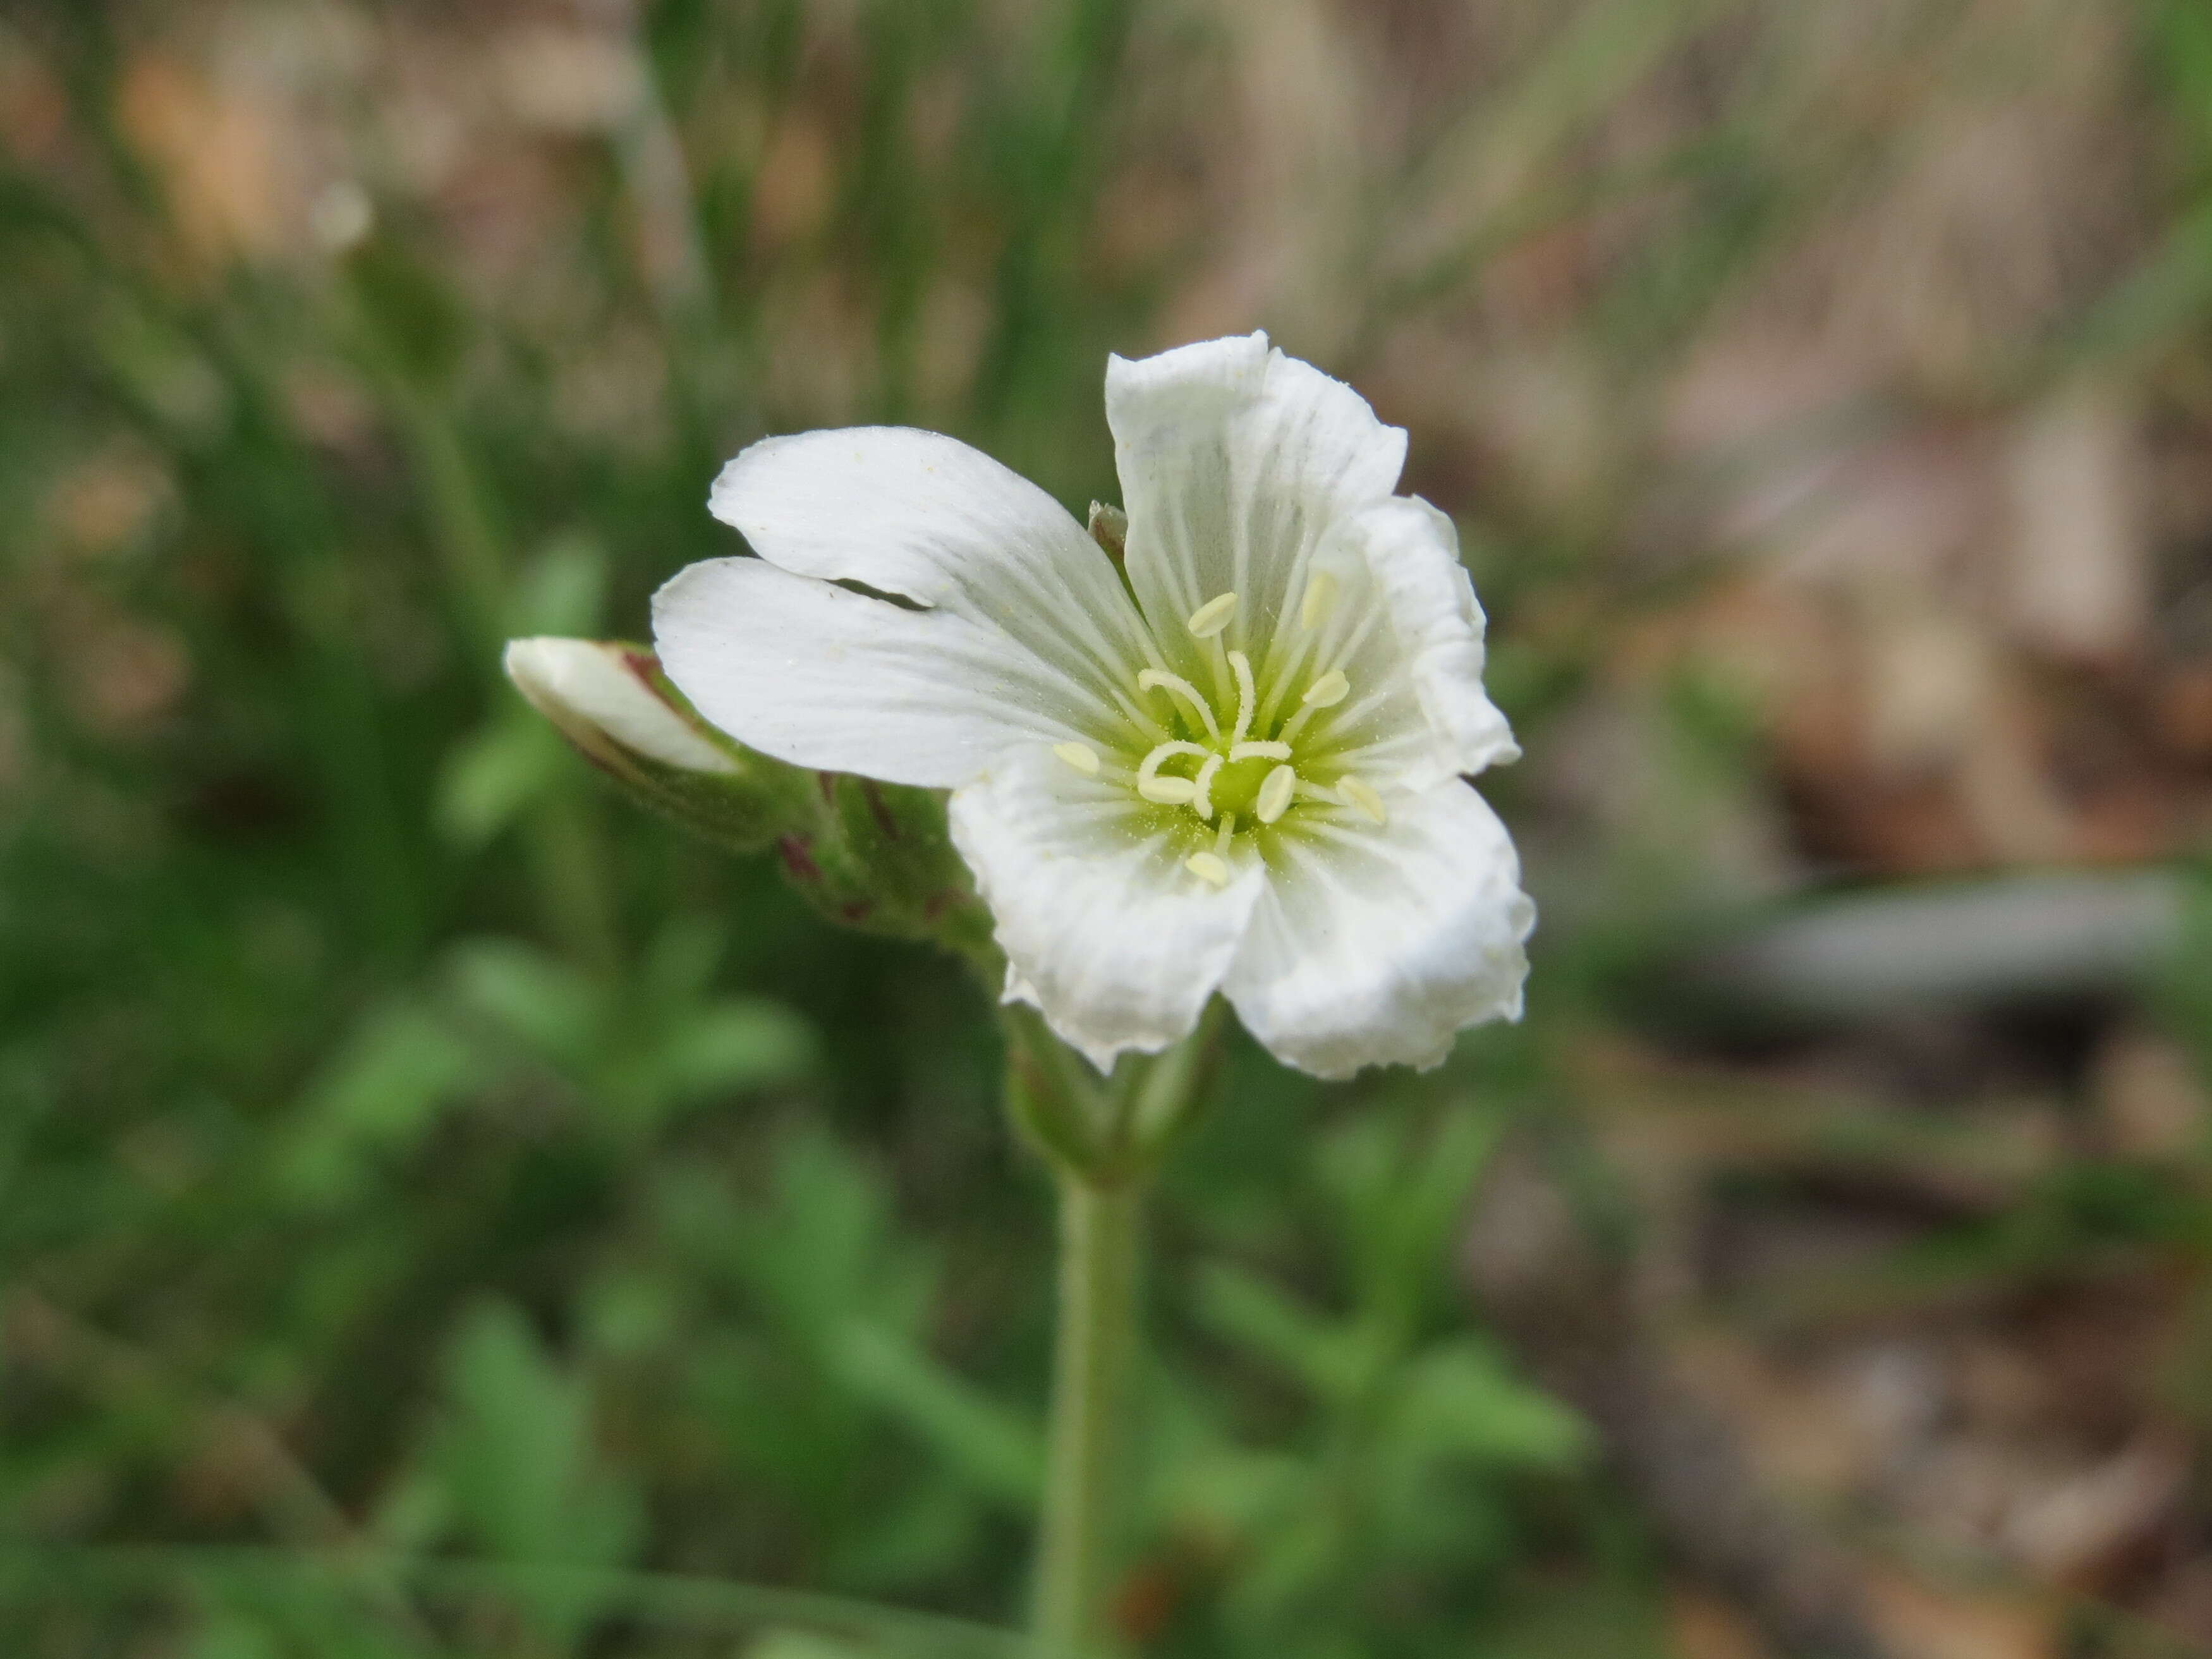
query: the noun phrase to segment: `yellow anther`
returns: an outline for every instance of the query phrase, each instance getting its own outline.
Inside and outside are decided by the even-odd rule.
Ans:
[[[1303,695],[1301,702],[1316,708],[1326,708],[1341,702],[1349,693],[1351,682],[1341,669],[1331,671],[1314,682]]]
[[[1340,798],[1378,826],[1387,823],[1387,812],[1382,799],[1374,788],[1358,778],[1347,775],[1338,781],[1337,788]]]
[[[1225,886],[1231,872],[1225,860],[1212,852],[1202,851],[1190,855],[1185,861],[1186,867],[1207,883],[1217,887]]]
[[[1255,813],[1261,824],[1272,824],[1280,818],[1291,803],[1298,781],[1294,768],[1286,763],[1273,768],[1261,785],[1255,805]]]
[[[1242,744],[1249,735],[1256,707],[1256,693],[1252,668],[1248,656],[1243,651],[1232,649],[1227,653],[1227,659],[1237,684],[1238,694],[1238,713],[1231,741],[1232,745]]]
[[[1139,672],[1137,681],[1139,690],[1166,689],[1188,704],[1200,717],[1210,737],[1218,743],[1221,735],[1212,708],[1188,681],[1177,675],[1158,669],[1148,668]]]
[[[1141,761],[1134,780],[1138,793],[1144,799],[1161,805],[1182,805],[1190,802],[1197,791],[1193,779],[1158,776],[1158,768],[1167,760],[1181,753],[1206,757],[1210,752],[1194,743],[1171,740],[1155,746]]]
[[[1234,744],[1227,757],[1231,763],[1250,759],[1273,759],[1285,762],[1291,758],[1292,750],[1288,742],[1272,740],[1268,741],[1248,741]]]
[[[1210,792],[1213,781],[1224,763],[1224,757],[1217,753],[1209,756],[1204,762],[1194,781],[1193,808],[1201,820],[1210,820],[1213,814]]]
[[[1238,597],[1233,591],[1218,595],[1203,605],[1187,619],[1187,626],[1192,635],[1201,639],[1211,638],[1221,633],[1228,625],[1237,608]]]
[[[1097,775],[1101,769],[1100,757],[1090,745],[1078,741],[1068,741],[1054,745],[1053,753],[1073,769],[1086,775]]]
[[[1303,631],[1311,631],[1318,626],[1333,607],[1337,585],[1336,577],[1326,571],[1316,571],[1309,576],[1300,607],[1300,624]]]

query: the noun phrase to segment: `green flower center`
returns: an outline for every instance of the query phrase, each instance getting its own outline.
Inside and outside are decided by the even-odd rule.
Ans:
[[[1226,884],[1231,872],[1228,859],[1237,835],[1275,824],[1302,799],[1350,807],[1377,826],[1387,821],[1385,806],[1372,786],[1342,770],[1326,784],[1312,775],[1313,758],[1300,766],[1297,742],[1315,716],[1345,702],[1352,690],[1350,679],[1340,666],[1315,674],[1279,722],[1270,704],[1266,736],[1255,731],[1259,701],[1251,663],[1243,650],[1229,649],[1224,659],[1236,689],[1235,710],[1218,709],[1189,680],[1163,669],[1146,668],[1137,676],[1136,692],[1165,698],[1167,720],[1158,724],[1174,733],[1154,744],[1131,774],[1115,769],[1146,803],[1187,811],[1213,836],[1184,861],[1194,875],[1214,885]],[[1201,641],[1212,640],[1228,627],[1237,614],[1239,596],[1231,592],[1209,599],[1186,621],[1188,632]],[[1298,615],[1301,632],[1312,635],[1333,606],[1336,583],[1328,572],[1310,578]],[[1089,777],[1106,771],[1098,753],[1087,744],[1069,741],[1054,748],[1060,760]]]

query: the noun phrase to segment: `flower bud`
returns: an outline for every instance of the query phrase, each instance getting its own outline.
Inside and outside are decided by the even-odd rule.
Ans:
[[[1093,500],[1089,507],[1087,528],[1091,538],[1118,567],[1124,562],[1128,527],[1128,516],[1123,509]]]
[[[694,714],[662,675],[651,651],[615,642],[543,636],[509,641],[503,658],[506,672],[525,698],[578,750],[631,796],[669,817],[735,850],[755,851],[775,840],[809,775],[736,746]]]

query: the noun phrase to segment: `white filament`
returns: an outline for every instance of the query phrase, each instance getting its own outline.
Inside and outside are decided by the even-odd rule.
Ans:
[[[1187,702],[1199,715],[1210,737],[1218,743],[1221,736],[1213,709],[1191,684],[1182,677],[1163,670],[1148,668],[1139,672],[1137,683],[1140,691],[1164,688]]]
[[[1225,761],[1222,755],[1216,753],[1207,757],[1193,781],[1194,793],[1192,800],[1193,808],[1202,821],[1211,820],[1213,811],[1211,798],[1212,785]]]
[[[1244,742],[1249,735],[1255,710],[1256,695],[1251,666],[1248,655],[1240,650],[1230,650],[1226,656],[1237,687],[1238,710],[1231,741],[1232,747]]]

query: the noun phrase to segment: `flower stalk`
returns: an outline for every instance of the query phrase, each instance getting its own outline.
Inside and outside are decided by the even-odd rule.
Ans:
[[[1096,1653],[1110,1639],[1110,1600],[1122,1516],[1128,1386],[1138,1346],[1138,1288],[1140,1229],[1145,1184],[1140,1178],[1098,1182],[1065,1165],[1055,1170],[1060,1204],[1059,1302],[1046,1484],[1039,1534],[1033,1631],[1042,1651],[1061,1656]]]
[[[1027,1008],[1006,1010],[1008,1113],[1053,1170],[1060,1210],[1058,1297],[1046,1485],[1040,1519],[1032,1628],[1042,1652],[1066,1656],[1112,1650],[1112,1593],[1125,1522],[1130,1388],[1138,1352],[1142,1215],[1151,1179],[1170,1145],[1194,1117],[1212,1068],[1225,1007],[1216,999],[1188,1037],[1158,1056],[1127,1058],[1104,1084]]]
[[[1063,1659],[1110,1651],[1145,1194],[1162,1157],[1194,1117],[1227,1006],[1276,1059],[1325,1079],[1382,1064],[1438,1065],[1465,1026],[1519,1015],[1533,914],[1507,830],[1468,781],[1520,751],[1482,684],[1485,621],[1446,515],[1397,489],[1407,445],[1354,392],[1252,335],[1108,364],[1105,398],[1125,507],[1093,504],[1086,523],[987,456],[939,434],[887,427],[766,437],[732,460],[714,484],[709,510],[747,537],[752,553],[692,565],[654,598],[654,654],[583,641],[518,641],[507,665],[522,690],[629,794],[735,849],[775,849],[793,885],[838,925],[938,943],[966,960],[1001,1006],[1009,1120],[1054,1171],[1061,1212],[1058,1335],[1033,1624],[1042,1652]]]

